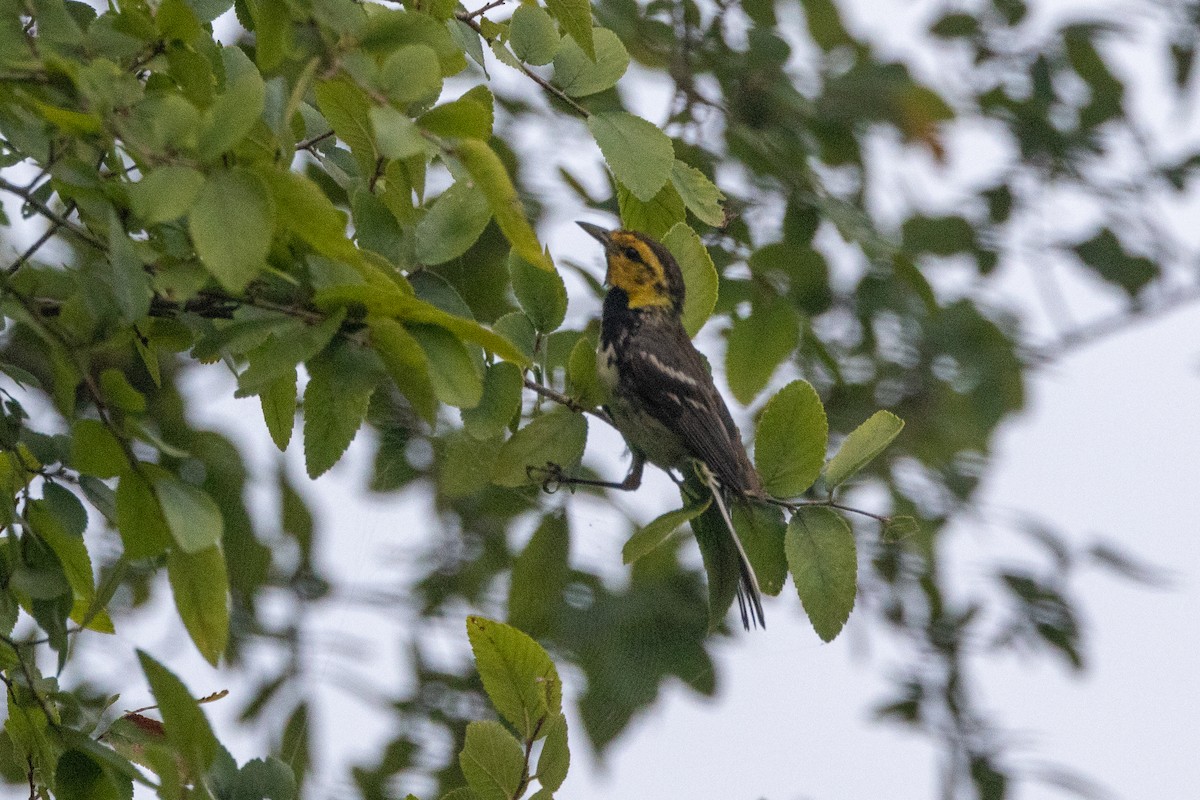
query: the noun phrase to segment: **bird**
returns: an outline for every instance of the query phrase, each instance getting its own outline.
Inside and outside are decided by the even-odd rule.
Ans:
[[[576,223],[604,246],[607,267],[605,282],[609,287],[604,300],[596,365],[598,377],[610,391],[605,410],[633,453],[631,465],[624,482],[582,481],[629,491],[639,487],[646,460],[668,472],[694,469],[709,488],[736,550],[739,576],[737,594],[743,625],[748,630],[752,622],[765,628],[760,589],[754,571],[732,523],[728,500],[764,496],[762,483],[746,451],[736,425],[701,356],[681,323],[685,296],[683,272],[665,245],[640,232],[622,229],[611,230],[586,222]]]

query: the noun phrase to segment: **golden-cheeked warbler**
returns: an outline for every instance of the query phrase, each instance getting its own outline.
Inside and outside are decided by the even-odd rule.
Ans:
[[[633,459],[627,478],[619,483],[595,482],[613,488],[629,490],[639,487],[645,460],[669,471],[694,469],[706,483],[737,550],[739,575],[737,595],[744,627],[765,623],[757,579],[731,521],[728,501],[763,495],[762,484],[741,440],[740,433],[701,356],[692,343],[681,322],[686,288],[680,267],[665,246],[644,234],[627,230],[608,230],[585,222],[577,223],[604,246],[607,264],[606,284],[610,287],[604,302],[596,371],[609,390],[607,412],[628,443]]]

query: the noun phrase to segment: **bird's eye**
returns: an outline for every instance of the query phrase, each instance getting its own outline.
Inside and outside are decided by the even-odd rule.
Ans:
[[[640,261],[641,259],[637,249],[631,246],[629,246],[624,248],[623,253],[625,257],[632,261]]]

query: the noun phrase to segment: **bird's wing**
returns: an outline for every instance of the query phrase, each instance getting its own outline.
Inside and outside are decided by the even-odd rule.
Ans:
[[[758,480],[740,439],[740,434],[703,361],[680,326],[677,331],[659,329],[648,335],[639,336],[640,347],[630,349],[625,355],[626,390],[636,394],[644,408],[669,430],[680,438],[689,454],[706,464],[726,488],[736,491],[758,490]]]

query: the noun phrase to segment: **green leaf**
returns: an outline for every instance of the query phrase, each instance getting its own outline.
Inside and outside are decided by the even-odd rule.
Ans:
[[[145,412],[147,408],[145,396],[131,385],[123,372],[117,369],[110,368],[104,370],[100,376],[100,389],[105,402],[111,406],[123,411],[137,414]]]
[[[683,508],[661,515],[633,534],[622,548],[623,563],[631,564],[658,547],[670,537],[683,524],[690,521],[708,509],[711,504],[711,496],[700,502],[693,503]]]
[[[756,303],[749,316],[735,321],[730,331],[726,353],[726,368],[727,380],[734,395],[741,403],[748,404],[765,388],[775,370],[784,359],[791,355],[799,343],[800,321],[793,307],[784,298],[772,297],[762,302]]]
[[[122,475],[115,494],[118,528],[124,548],[124,555],[131,560],[153,557],[161,554],[171,545],[168,527],[158,500],[147,480],[135,472],[128,472]]]
[[[220,747],[206,718],[193,696],[175,675],[145,652],[138,649],[138,657],[162,716],[167,739],[195,775],[203,775],[211,765]]]
[[[198,143],[199,154],[202,160],[211,161],[234,147],[246,136],[261,117],[264,107],[265,87],[258,69],[239,47],[229,46],[220,50],[225,74],[225,90],[204,113]]]
[[[679,193],[686,207],[701,221],[713,227],[723,227],[725,223],[725,212],[721,205],[724,195],[701,171],[676,158],[671,171],[671,183]]]
[[[682,323],[689,336],[694,337],[707,321],[716,305],[718,290],[719,278],[712,260],[698,235],[687,225],[679,223],[672,227],[662,239],[663,243],[676,259],[682,271],[685,285],[685,298],[682,316]]]
[[[129,467],[124,451],[116,438],[104,424],[95,420],[83,419],[76,422],[72,428],[70,465],[81,473],[100,478],[112,478],[122,474]]]
[[[848,435],[839,448],[838,452],[830,459],[825,470],[825,482],[831,490],[855,474],[886,449],[904,427],[904,421],[889,411],[878,411]]]
[[[321,254],[331,259],[355,265],[360,261],[360,254],[346,235],[347,220],[344,212],[336,208],[316,183],[299,173],[277,168],[262,168],[258,174],[270,188],[275,208],[279,210],[278,220],[282,227]]]
[[[515,252],[535,266],[548,271],[554,271],[554,264],[539,243],[536,235],[525,214],[524,209],[506,169],[496,154],[484,141],[461,141],[453,152],[469,173],[486,198],[497,224]]]
[[[594,342],[584,335],[576,342],[570,354],[568,364],[568,377],[573,397],[583,408],[592,408],[603,404],[607,399],[607,390],[596,373],[596,347]]]
[[[690,523],[700,549],[708,584],[709,630],[714,631],[720,628],[735,599],[739,582],[739,556],[724,519],[715,505],[710,505],[707,509],[693,518]],[[687,485],[683,492],[686,503],[689,493],[696,497],[705,497],[710,490],[692,474],[688,474]]]
[[[828,424],[824,408],[815,389],[806,381],[796,380],[781,389],[766,405],[759,420],[755,438],[755,465],[767,492],[774,497],[786,498],[800,496],[817,480],[823,467],[828,443]]]
[[[532,65],[545,65],[555,58],[561,43],[561,38],[551,16],[539,6],[530,4],[522,4],[515,10],[510,21],[509,40],[514,53],[520,60]]]
[[[421,263],[433,265],[443,263],[460,256],[470,248],[483,232],[492,216],[488,201],[477,186],[461,181],[455,183],[435,200],[427,213],[421,218],[416,227],[416,257]]]
[[[567,726],[566,717],[560,714],[551,718],[547,726],[548,730],[543,748],[537,763],[537,777],[544,790],[550,792],[557,791],[564,782],[568,772],[570,761],[570,755],[568,745]]]
[[[559,22],[563,29],[593,61],[597,57],[592,20],[592,12],[589,0],[547,0],[546,5],[547,9]]]
[[[260,392],[260,402],[266,424],[272,440],[281,452],[286,451],[294,429],[297,406],[297,372],[294,366]]]
[[[761,502],[749,501],[734,504],[730,511],[735,529],[757,578],[761,590],[765,595],[776,596],[781,592],[787,575],[788,567],[784,547],[786,526],[782,509],[774,505]]]
[[[607,112],[593,115],[588,118],[588,127],[600,148],[606,162],[619,182],[626,187],[642,202],[651,202],[668,182],[674,162],[674,151],[670,138],[651,122],[624,112]]]
[[[353,439],[366,416],[370,399],[379,378],[378,373],[364,364],[365,353],[345,347],[332,347],[307,363],[310,378],[304,393],[304,445],[306,469],[310,478],[316,478],[336,464]]]
[[[87,619],[96,595],[91,561],[82,534],[87,521],[86,514],[78,500],[70,491],[52,484],[45,486],[46,499],[26,502],[26,514],[29,525],[55,554],[74,596],[70,617],[77,623],[90,622],[89,627],[106,632],[112,632],[112,624],[106,613],[101,620],[97,612],[91,620]],[[82,525],[77,517],[82,513]],[[67,501],[64,494],[72,499]]]
[[[430,366],[429,374],[434,394],[442,403],[464,409],[475,407],[481,401],[483,388],[481,370],[462,341],[453,333],[443,328],[430,325],[408,325],[407,329],[420,345]]]
[[[536,329],[543,334],[552,332],[563,323],[567,309],[568,297],[563,279],[557,272],[545,270],[530,263],[514,250],[509,254],[508,265],[514,292],[521,307]]]
[[[435,51],[424,43],[399,47],[386,58],[379,72],[379,86],[393,103],[403,105],[428,98],[431,102],[440,94],[442,87],[442,71]]]
[[[484,377],[482,395],[477,406],[461,411],[465,429],[475,439],[490,439],[502,433],[520,409],[523,378],[521,369],[510,362],[497,362],[489,367]]]
[[[129,796],[129,787],[127,781],[122,789],[117,779],[88,755],[78,750],[72,749],[63,753],[58,759],[54,774],[56,797],[60,800],[126,800]]]
[[[672,185],[667,185],[648,203],[644,203],[635,197],[629,189],[618,182],[617,193],[621,220],[625,228],[642,232],[661,241],[674,225],[685,222],[685,207],[678,193]]]
[[[175,220],[187,214],[204,184],[204,175],[195,169],[185,166],[167,165],[150,170],[139,182],[127,185],[131,211],[147,224],[152,225]]]
[[[208,177],[189,215],[189,230],[199,256],[206,267],[226,290],[239,293],[263,269],[270,246],[274,221],[274,211],[266,185],[254,174],[240,167],[216,172]]]
[[[381,154],[388,159],[405,159],[424,154],[425,142],[415,122],[409,117],[389,106],[377,106],[370,109],[369,115],[375,137]]]
[[[429,362],[419,342],[398,322],[388,318],[372,317],[368,320],[372,346],[380,356],[386,369],[398,388],[421,417],[432,424],[436,420],[437,400],[430,375]]]
[[[485,140],[492,136],[493,110],[488,93],[489,102],[482,102],[481,95],[467,96],[435,107],[418,118],[417,123],[423,129],[438,136],[454,138]]]
[[[366,176],[373,174],[376,161],[380,155],[376,147],[368,111],[372,105],[363,90],[345,78],[317,82],[313,91],[319,108],[339,139],[347,144],[358,163],[361,175]]]
[[[515,487],[540,484],[544,480],[536,470],[546,470],[548,464],[556,465],[568,473],[578,465],[582,457],[587,435],[587,422],[583,415],[565,410],[557,410],[539,416],[514,434],[502,447],[492,471],[492,482],[500,486]]]
[[[806,507],[798,510],[788,525],[785,543],[787,559],[800,599],[818,636],[825,642],[833,641],[848,619],[855,601],[857,565],[854,535],[845,519],[831,509],[820,507]]]
[[[123,322],[132,323],[140,321],[149,312],[151,297],[151,281],[133,244],[116,214],[109,214],[108,261],[110,269],[104,273],[105,281],[110,289]]]
[[[1092,238],[1072,248],[1080,260],[1103,280],[1121,287],[1130,297],[1134,297],[1159,275],[1159,267],[1153,260],[1144,256],[1135,256],[1126,251],[1121,242],[1112,230],[1104,228]]]
[[[570,97],[583,97],[610,89],[625,75],[630,62],[630,57],[622,42],[613,32],[606,29],[599,28],[594,31],[595,57],[584,51],[574,40],[564,40],[554,57],[554,82]]]
[[[561,682],[555,667],[545,650],[526,634],[514,627],[477,616],[469,616],[466,621],[468,636],[481,680],[490,700],[502,717],[509,722],[524,740],[540,738],[546,733],[543,720],[546,716],[561,713]]]
[[[224,529],[224,522],[219,508],[209,495],[199,488],[184,482],[169,474],[165,473],[153,478],[153,488],[169,531],[174,541],[185,553],[194,554],[218,544],[221,540]],[[118,494],[118,511],[120,508],[120,488]]]
[[[886,542],[901,542],[919,534],[922,528],[916,517],[905,515],[888,518],[881,535],[881,539]]]
[[[336,311],[319,324],[312,326],[293,321],[288,327],[274,332],[262,343],[248,353],[249,367],[239,376],[236,397],[252,396],[267,390],[294,370],[296,365],[311,358],[326,348],[338,331],[345,316],[344,311]]]
[[[459,764],[468,785],[479,800],[514,800],[524,769],[524,754],[522,746],[498,721],[473,721],[468,724],[463,748],[459,757]]]
[[[571,574],[569,560],[570,531],[565,512],[547,513],[522,551],[513,561],[507,611],[509,623],[533,637],[553,635],[560,630],[563,619],[563,595]]]
[[[398,291],[384,291],[378,286],[356,285],[342,285],[319,291],[313,299],[315,305],[323,309],[343,308],[350,303],[359,303],[372,314],[395,318],[409,324],[436,325],[452,333],[461,340],[479,345],[489,352],[523,366],[530,365],[530,357],[508,339],[470,319],[447,312],[428,302]]]
[[[172,549],[167,554],[167,572],[177,610],[193,642],[201,654],[211,665],[216,666],[227,645],[229,628],[228,581],[225,560],[220,548],[215,545],[193,553]]]

